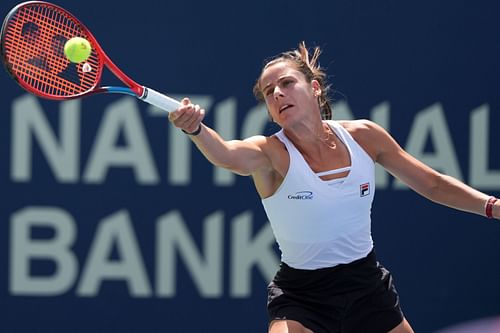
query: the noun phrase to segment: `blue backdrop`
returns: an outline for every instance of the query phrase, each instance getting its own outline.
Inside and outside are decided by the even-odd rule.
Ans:
[[[266,287],[280,260],[262,206],[250,180],[212,167],[179,131],[170,126],[164,113],[134,99],[109,95],[62,103],[37,99],[24,92],[4,73],[0,75],[1,92],[0,103],[0,303],[1,332],[266,332]],[[251,89],[265,58],[297,46],[300,41],[323,48],[322,62],[335,89],[335,119],[370,118],[388,129],[404,148],[433,167],[490,194],[500,196],[500,155],[495,143],[500,142],[500,42],[499,4],[492,1],[326,1],[322,2],[268,1],[227,2],[186,0],[165,2],[65,1],[57,1],[87,25],[116,64],[140,83],[177,97],[189,96],[207,109],[206,122],[228,139],[276,131],[267,121],[266,111],[253,98]],[[405,314],[417,332],[433,332],[458,323],[500,315],[500,223],[432,204],[379,170],[373,213],[373,236],[380,261],[393,272]],[[3,16],[18,2],[7,0],[0,2],[0,12]],[[105,75],[104,83],[117,83],[111,75]]]

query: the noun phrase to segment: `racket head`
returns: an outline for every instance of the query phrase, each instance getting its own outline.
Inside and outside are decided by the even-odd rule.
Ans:
[[[15,6],[8,14],[4,20],[0,34],[0,51],[3,64],[7,71],[20,86],[29,92],[44,98],[59,100],[64,100],[79,97],[93,91],[99,83],[105,63],[105,55],[96,40],[87,28],[73,15],[59,6],[44,1],[28,1]],[[92,48],[91,54],[87,60],[78,64],[70,62],[64,54],[64,43],[72,37],[82,37],[88,40]]]

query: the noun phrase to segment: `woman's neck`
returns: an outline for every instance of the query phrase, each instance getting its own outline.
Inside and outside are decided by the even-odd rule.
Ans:
[[[301,124],[298,126],[284,130],[285,135],[290,139],[300,152],[304,155],[312,157],[314,156],[319,157],[328,152],[337,148],[337,139],[335,134],[327,123],[321,121],[320,123]]]

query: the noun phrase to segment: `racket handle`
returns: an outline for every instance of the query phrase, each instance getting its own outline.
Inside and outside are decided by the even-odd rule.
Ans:
[[[175,111],[181,104],[180,102],[172,98],[158,92],[150,88],[144,87],[144,92],[139,98],[146,102],[166,111],[169,112]]]

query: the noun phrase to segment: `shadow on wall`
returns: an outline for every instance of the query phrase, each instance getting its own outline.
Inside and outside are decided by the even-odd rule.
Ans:
[[[493,318],[486,318],[478,320],[471,321],[464,323],[458,324],[433,333],[500,333],[500,317],[495,317]]]

